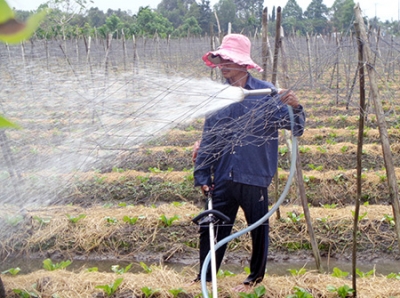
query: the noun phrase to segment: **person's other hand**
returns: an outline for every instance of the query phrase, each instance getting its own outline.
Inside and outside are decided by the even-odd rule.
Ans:
[[[287,89],[282,89],[278,92],[281,96],[281,101],[286,104],[292,106],[293,108],[297,108],[299,106],[299,102],[298,98],[293,90]]]
[[[200,145],[200,141],[199,140],[195,142],[193,146],[192,157],[192,162],[195,163],[197,156]]]
[[[211,188],[207,185],[203,185],[201,188],[202,192],[205,196],[208,196],[210,189]]]

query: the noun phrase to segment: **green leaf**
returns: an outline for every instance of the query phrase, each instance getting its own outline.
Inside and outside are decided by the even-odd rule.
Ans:
[[[19,129],[22,128],[18,125],[11,122],[5,118],[1,116],[0,117],[0,128],[2,127],[15,128]],[[1,12],[1,7],[0,10]],[[3,0],[0,0],[1,1]]]
[[[20,271],[21,269],[18,267],[14,268],[11,268],[7,270],[2,272],[2,274],[10,273],[12,275],[17,275]]]
[[[14,12],[10,7],[5,0],[0,0],[0,13],[1,11],[0,18],[0,24],[4,23],[9,19],[14,17]]]
[[[29,38],[37,29],[47,13],[47,10],[43,10],[37,13],[32,15],[27,19],[26,23],[21,23],[14,19],[14,13],[7,4],[4,0],[0,0],[0,10],[2,13],[0,17],[0,41],[11,44],[19,43]]]

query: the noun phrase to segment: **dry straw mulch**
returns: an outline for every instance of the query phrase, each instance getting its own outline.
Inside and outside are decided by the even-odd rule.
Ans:
[[[47,271],[41,270],[27,275],[15,276],[3,275],[3,281],[8,293],[7,297],[17,297],[12,293],[12,289],[21,289],[38,294],[42,297],[62,297],[66,298],[87,297],[105,297],[97,286],[111,284],[118,278],[124,278],[122,283],[113,297],[145,297],[141,289],[145,287],[158,291],[158,295],[152,297],[174,297],[170,290],[180,289],[181,294],[177,297],[201,297],[201,284],[190,285],[187,275],[194,276],[194,272],[178,273],[167,268],[156,268],[150,273],[142,273],[136,274],[126,273],[119,275],[112,273],[88,272],[83,271],[75,273],[63,270],[53,271]],[[306,290],[315,297],[338,297],[337,293],[328,291],[327,286],[341,287],[345,285],[352,287],[352,280],[334,277],[326,274],[308,272],[303,275],[295,276],[266,276],[263,282],[256,287],[263,286],[267,289],[265,297],[276,298],[286,297],[295,292],[295,286]],[[358,278],[357,283],[357,293],[359,298],[377,298],[400,297],[400,280],[387,278],[383,276],[373,276],[366,278]],[[238,293],[233,292],[232,288],[241,283],[245,276],[242,274],[218,279],[219,297],[239,297]],[[36,284],[36,290],[32,287]]]

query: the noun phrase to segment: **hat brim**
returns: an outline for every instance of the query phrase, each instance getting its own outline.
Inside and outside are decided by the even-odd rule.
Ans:
[[[248,70],[249,69],[253,69],[253,68],[261,72],[264,70],[249,57],[242,57],[244,56],[239,54],[232,51],[228,51],[225,49],[219,49],[219,50],[207,52],[202,58],[206,65],[213,68],[217,67],[220,62],[221,62],[221,58],[232,61],[233,62],[240,65],[246,65]]]

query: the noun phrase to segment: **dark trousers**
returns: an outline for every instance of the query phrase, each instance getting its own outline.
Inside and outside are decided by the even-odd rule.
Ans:
[[[214,210],[218,210],[230,218],[230,223],[215,226],[215,235],[218,242],[231,234],[232,229],[239,207],[243,209],[247,223],[250,225],[254,223],[264,216],[268,211],[268,195],[267,188],[265,188],[228,181],[222,185],[216,185],[213,191],[212,201]],[[250,274],[244,282],[246,284],[252,284],[261,282],[264,276],[266,267],[269,241],[268,237],[269,229],[268,220],[266,222],[255,229],[251,230],[252,246],[252,251],[250,265]],[[202,267],[205,259],[210,249],[209,226],[200,226],[200,273],[198,278],[200,278]],[[227,243],[216,250],[216,260],[217,270],[219,269],[227,246]],[[211,281],[210,264],[207,271],[207,281]],[[206,209],[209,209],[206,203]]]

